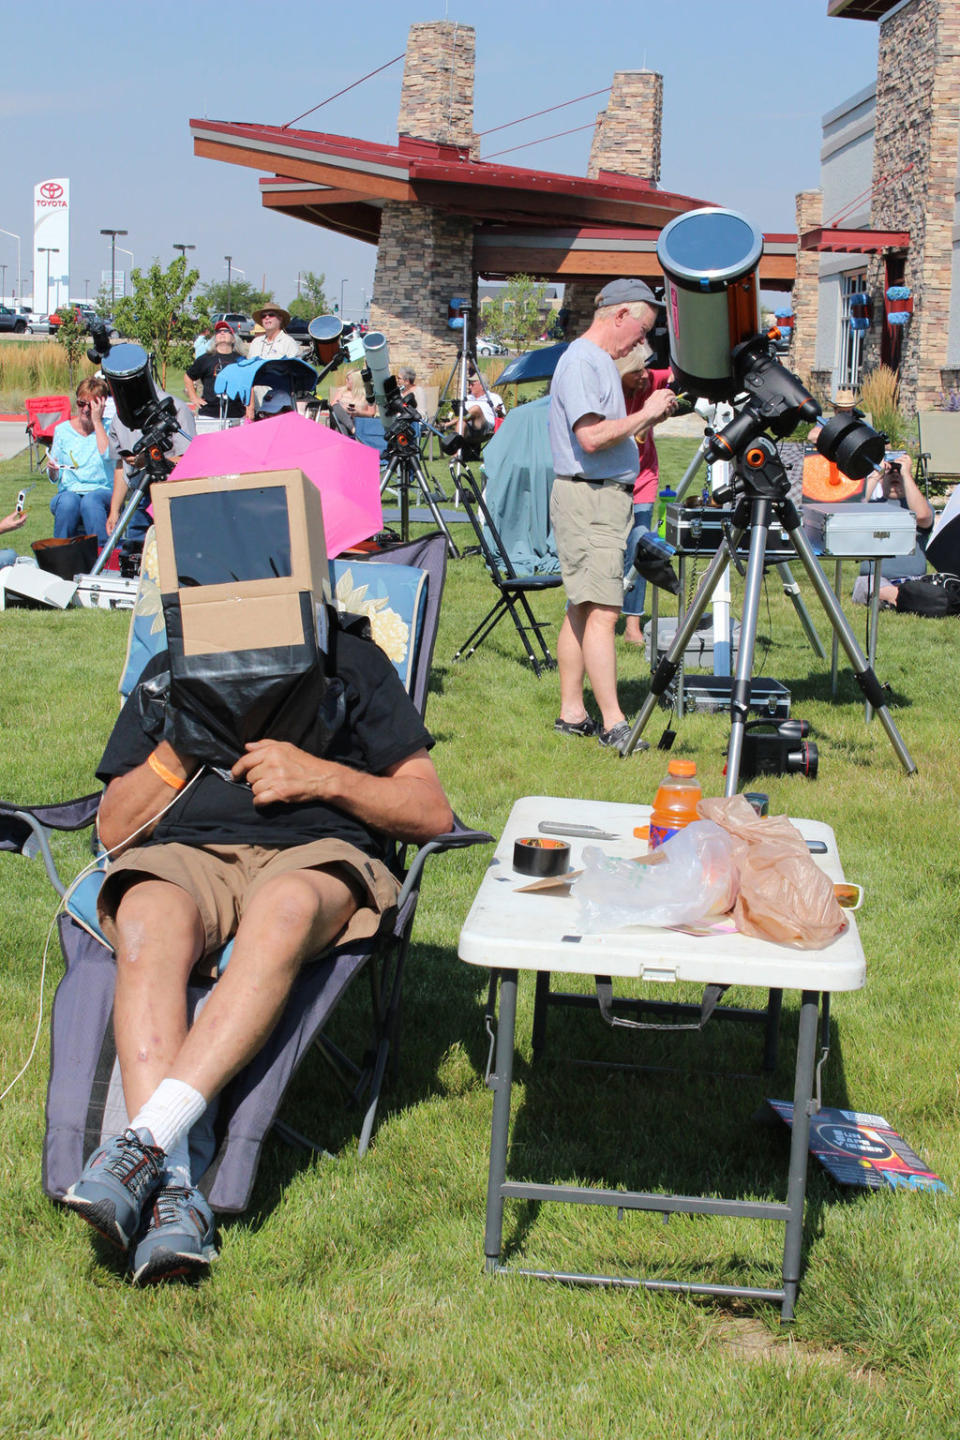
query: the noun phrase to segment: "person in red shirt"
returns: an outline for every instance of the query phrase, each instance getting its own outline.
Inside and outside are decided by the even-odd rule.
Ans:
[[[636,435],[639,454],[639,467],[633,490],[633,525],[626,545],[624,579],[630,574],[639,537],[650,529],[659,484],[659,460],[653,437],[654,426],[659,421],[655,421]],[[638,412],[652,393],[667,387],[672,377],[671,370],[647,369],[646,362],[648,346],[642,342],[616,363],[621,374],[627,415]],[[626,620],[624,638],[630,643],[642,645],[644,641],[641,618],[644,606],[646,582],[638,579],[632,589],[625,594],[622,611]]]

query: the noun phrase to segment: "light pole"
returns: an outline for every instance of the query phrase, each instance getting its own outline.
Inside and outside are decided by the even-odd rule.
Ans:
[[[186,253],[189,249],[191,251],[196,249],[195,244],[189,244],[175,243],[171,246],[174,250],[179,251],[185,262],[186,258]]]
[[[117,250],[121,252],[129,255],[131,263],[131,272],[134,265],[134,255],[132,251],[125,249],[125,247],[117,246]],[[126,294],[126,281],[125,279],[124,294]]]
[[[8,268],[6,263],[0,263],[0,303],[2,303],[5,297],[5,276],[6,268]]]
[[[129,233],[124,229],[111,229],[108,228],[100,230],[100,235],[111,236],[111,309],[115,307],[116,294],[115,291],[115,264],[116,238],[119,236],[125,236]]]
[[[11,238],[15,238],[17,245],[17,293],[21,305],[23,300],[21,280],[21,262],[20,237],[13,232],[6,231],[5,229],[0,229],[0,233],[7,235]]]
[[[88,299],[88,295],[89,279],[84,279],[84,299],[87,300]]]
[[[59,253],[59,247],[37,247],[37,254],[46,254],[47,258],[46,263],[45,309],[49,314],[49,298],[50,266],[49,255],[52,253]]]
[[[340,307],[339,311],[341,323],[345,320],[344,312],[344,289],[347,281],[342,279],[340,287]]]
[[[228,271],[227,282],[227,307],[228,313],[232,308],[231,300],[232,298],[231,292],[232,274],[232,256],[228,255],[224,257],[227,264]]]

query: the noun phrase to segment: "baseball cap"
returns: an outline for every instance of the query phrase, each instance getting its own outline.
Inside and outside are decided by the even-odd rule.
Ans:
[[[597,309],[610,305],[643,302],[655,308],[661,308],[664,302],[658,299],[645,281],[635,277],[628,277],[610,281],[600,290],[596,303]]]
[[[221,320],[214,327],[214,333],[221,331],[228,331],[232,336],[236,333],[233,328],[228,322]]]

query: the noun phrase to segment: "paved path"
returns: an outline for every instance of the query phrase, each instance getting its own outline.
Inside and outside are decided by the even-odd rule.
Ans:
[[[27,449],[27,438],[25,432],[25,420],[7,421],[0,422],[0,460],[9,460],[19,453]]]

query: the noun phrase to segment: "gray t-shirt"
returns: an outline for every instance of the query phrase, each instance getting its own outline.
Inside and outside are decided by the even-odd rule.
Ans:
[[[591,453],[584,452],[572,429],[578,421],[593,413],[605,419],[625,418],[626,411],[620,375],[611,356],[590,340],[582,337],[573,342],[562,355],[555,371],[550,391],[549,434],[555,474],[632,485],[638,470],[638,452],[635,439],[628,436],[613,446]]]

